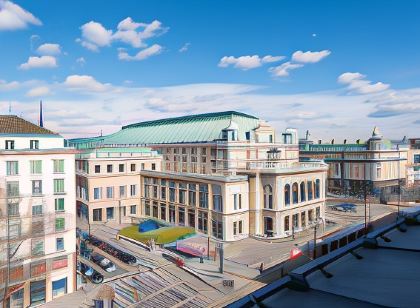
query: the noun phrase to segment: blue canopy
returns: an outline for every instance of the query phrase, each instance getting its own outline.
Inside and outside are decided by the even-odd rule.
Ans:
[[[146,232],[154,230],[159,229],[159,225],[156,221],[149,219],[139,224],[139,232]]]

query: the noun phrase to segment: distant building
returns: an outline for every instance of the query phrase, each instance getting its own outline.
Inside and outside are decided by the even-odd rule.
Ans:
[[[5,307],[25,307],[38,305],[75,290],[76,261],[75,212],[75,150],[65,149],[63,137],[45,128],[33,124],[16,116],[0,115],[0,295]]]
[[[364,189],[366,184],[369,191],[377,195],[397,192],[400,182],[403,186],[407,181],[407,172],[408,146],[393,146],[390,140],[384,139],[377,127],[375,127],[370,138],[364,143],[358,141],[352,144],[346,142],[338,144],[333,141],[331,143],[305,144],[300,144],[300,154],[301,160],[322,160],[329,164],[328,181],[328,190],[335,193],[356,194],[363,194]]]
[[[413,139],[409,139],[409,148],[408,161],[408,165],[411,170],[412,182],[413,185],[420,185],[420,138],[411,138]]]
[[[123,148],[129,153],[130,149],[149,147],[160,154],[162,158],[161,167],[139,169],[141,209],[134,214],[140,217],[152,217],[176,224],[194,227],[197,231],[225,241],[233,241],[249,236],[284,237],[308,228],[323,218],[325,209],[325,186],[327,165],[319,162],[299,163],[298,132],[292,128],[279,135],[268,123],[253,116],[233,111],[229,111],[142,122],[126,126],[116,133],[103,137],[73,139],[68,141],[69,145],[81,149]],[[103,209],[110,203],[105,197],[105,184],[101,187],[89,187],[89,202],[93,201],[95,188],[102,189]],[[119,176],[115,168],[112,174],[103,173],[104,177]]]

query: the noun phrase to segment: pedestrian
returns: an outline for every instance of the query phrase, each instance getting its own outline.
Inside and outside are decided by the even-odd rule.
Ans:
[[[259,271],[261,275],[264,269],[264,265],[263,261],[260,265],[259,270]]]

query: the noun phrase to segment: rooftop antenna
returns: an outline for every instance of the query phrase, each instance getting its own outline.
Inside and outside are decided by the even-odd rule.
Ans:
[[[39,119],[39,126],[42,127],[43,127],[43,111],[42,104],[42,100],[40,100],[40,104]]]
[[[12,111],[11,102],[9,102],[9,103],[9,114],[10,116]]]
[[[102,128],[100,131],[100,137],[102,137]]]

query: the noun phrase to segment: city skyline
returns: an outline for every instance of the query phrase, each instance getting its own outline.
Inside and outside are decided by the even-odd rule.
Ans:
[[[101,4],[101,10],[97,10],[99,2],[91,0],[88,4],[17,1],[0,1],[0,40],[9,47],[0,51],[3,61],[0,76],[0,113],[7,114],[11,104],[13,112],[35,122],[38,116],[38,100],[44,100],[45,126],[68,137],[85,137],[116,132],[123,125],[150,120],[216,111],[235,110],[254,115],[266,120],[280,132],[287,127],[297,127],[302,137],[308,128],[314,138],[331,139],[368,139],[374,126],[379,126],[385,137],[395,139],[413,135],[412,131],[420,125],[418,117],[420,111],[418,83],[420,72],[414,68],[419,59],[417,54],[419,23],[414,15],[419,4],[408,1],[403,8],[397,4],[374,1],[360,5],[348,3],[337,5],[333,2],[313,3],[306,1],[297,3],[265,1],[256,6],[253,2],[184,2],[188,10],[170,2],[151,3],[131,1]],[[398,21],[398,26],[388,20]]]

